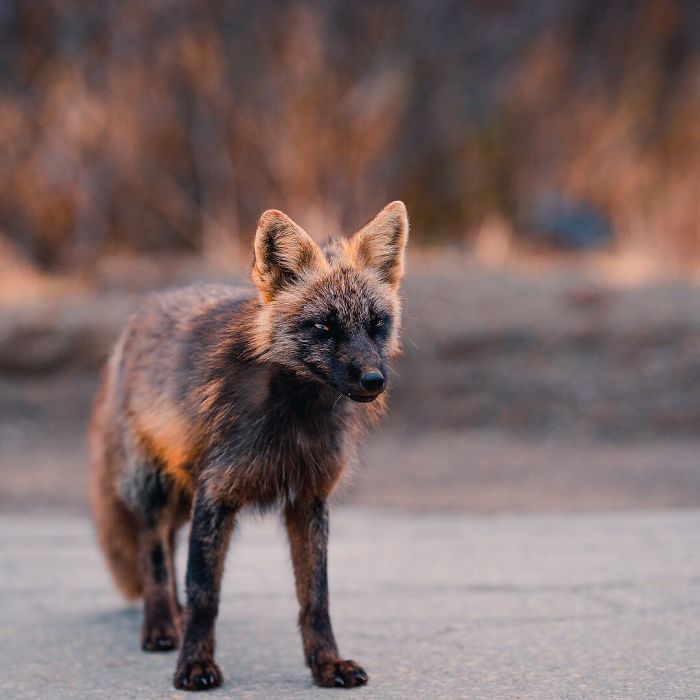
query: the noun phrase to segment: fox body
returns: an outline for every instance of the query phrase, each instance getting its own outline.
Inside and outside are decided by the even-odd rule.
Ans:
[[[223,677],[214,660],[214,629],[225,553],[239,512],[244,507],[281,507],[288,533],[300,610],[299,622],[305,657],[315,682],[322,686],[350,687],[367,683],[367,675],[357,663],[339,657],[329,617],[326,565],[328,528],[327,500],[352,458],[364,427],[383,411],[386,373],[399,348],[400,306],[398,293],[409,226],[403,203],[394,201],[351,238],[334,240],[321,247],[288,217],[277,211],[264,212],[257,227],[252,275],[257,291],[207,285],[152,295],[129,320],[110,357],[94,409],[91,430],[91,502],[99,540],[117,584],[128,598],[144,596],[143,649],[155,651],[181,648],[173,683],[178,689],[199,690],[219,686]],[[176,531],[192,518],[186,580],[187,599],[184,613],[178,601],[173,560]]]

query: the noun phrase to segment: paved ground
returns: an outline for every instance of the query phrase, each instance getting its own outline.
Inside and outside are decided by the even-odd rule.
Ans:
[[[228,680],[214,697],[233,698],[295,699],[350,694],[359,698],[471,698],[475,699],[556,698],[700,698],[700,510],[597,515],[499,516],[473,517],[405,514],[340,508],[332,518],[331,589],[336,632],[343,652],[364,663],[371,677],[368,688],[350,691],[313,689],[301,660],[290,569],[283,534],[274,518],[244,520],[228,562],[219,628],[219,661]],[[187,697],[170,686],[175,656],[143,654],[138,648],[139,610],[127,607],[114,592],[97,553],[87,520],[70,517],[0,516],[0,698],[138,699]]]
[[[426,512],[513,513],[616,511],[636,511],[700,507],[700,440],[696,437],[617,441],[559,436],[514,435],[503,431],[476,430],[462,431],[431,430],[413,431],[383,425],[371,434],[362,451],[362,460],[350,478],[342,480],[337,499],[345,505]],[[67,416],[64,423],[39,422],[26,436],[15,440],[9,424],[4,424],[0,409],[0,512],[45,511],[78,514],[87,513],[88,455],[85,434],[88,417]],[[52,398],[56,412],[64,404],[56,383],[56,393],[47,392],[45,387],[35,387]],[[2,394],[6,388],[0,380],[0,402],[10,402],[12,394]],[[69,390],[70,381],[62,384]]]

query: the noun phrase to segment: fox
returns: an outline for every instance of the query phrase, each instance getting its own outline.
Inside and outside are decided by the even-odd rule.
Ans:
[[[117,587],[127,599],[143,598],[142,650],[157,652],[180,649],[172,684],[182,690],[208,690],[222,685],[223,675],[215,660],[215,629],[224,563],[231,536],[243,510],[279,508],[286,528],[299,608],[298,622],[306,664],[317,686],[350,688],[368,683],[368,675],[361,665],[339,654],[329,614],[327,563],[330,497],[356,458],[365,433],[385,413],[389,370],[400,351],[401,289],[409,227],[405,204],[395,200],[349,238],[340,236],[320,244],[283,212],[270,209],[261,215],[255,231],[251,288],[202,284],[153,294],[130,316],[105,365],[90,424],[90,502],[98,541]],[[185,583],[185,606],[179,602],[174,561],[177,531],[191,520]]]

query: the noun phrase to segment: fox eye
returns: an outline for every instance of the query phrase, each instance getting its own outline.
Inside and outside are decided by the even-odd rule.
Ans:
[[[388,324],[388,320],[385,316],[375,318],[370,322],[368,330],[371,337],[378,337],[382,336],[386,334],[386,328]]]
[[[331,329],[329,328],[331,327],[326,324],[320,323],[315,323],[314,326],[317,329],[322,331],[326,333],[329,333]]]

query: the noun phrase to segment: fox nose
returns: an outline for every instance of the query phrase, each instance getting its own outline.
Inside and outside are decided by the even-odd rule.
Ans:
[[[372,370],[362,374],[360,378],[360,386],[366,391],[372,393],[377,393],[383,390],[385,383],[385,379],[382,373],[377,370]]]

